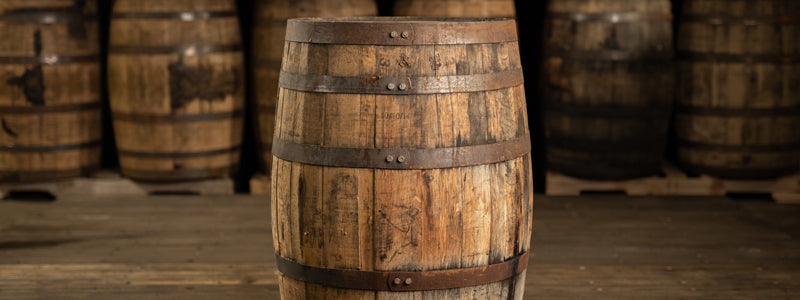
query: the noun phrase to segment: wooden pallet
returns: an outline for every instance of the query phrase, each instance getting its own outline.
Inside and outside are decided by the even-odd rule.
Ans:
[[[270,192],[270,177],[265,174],[256,174],[251,178],[250,183],[250,190],[252,195],[268,195]]]
[[[55,199],[66,196],[82,196],[105,197],[128,196],[169,195],[234,195],[234,182],[231,178],[187,182],[165,183],[151,183],[137,182],[127,178],[122,178],[118,173],[103,171],[95,174],[88,178],[77,178],[55,181],[31,183],[7,184],[0,184],[0,200],[11,195],[40,194],[49,194]]]
[[[548,171],[546,175],[546,194],[554,196],[575,196],[587,192],[623,192],[630,196],[656,195],[661,196],[722,196],[728,194],[770,194],[776,202],[786,204],[800,204],[800,174],[780,178],[773,180],[731,180],[716,178],[708,175],[690,176],[676,167],[668,164],[663,167],[663,175],[649,177],[637,179],[617,181],[600,181],[575,178],[555,172]]]

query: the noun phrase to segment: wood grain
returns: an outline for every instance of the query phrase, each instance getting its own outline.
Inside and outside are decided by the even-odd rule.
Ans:
[[[393,15],[398,16],[446,17],[491,17],[514,18],[516,14],[515,2],[512,0],[398,0],[394,2]]]

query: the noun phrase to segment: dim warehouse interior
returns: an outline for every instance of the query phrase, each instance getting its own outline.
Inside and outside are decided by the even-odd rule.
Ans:
[[[0,0],[0,219],[0,299],[44,299],[800,299],[800,65],[800,0]]]

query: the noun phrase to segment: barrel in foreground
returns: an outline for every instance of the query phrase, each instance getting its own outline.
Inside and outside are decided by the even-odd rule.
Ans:
[[[238,167],[243,125],[245,83],[243,67],[243,57],[235,1],[197,0],[188,1],[132,0],[117,0],[114,5],[110,35],[109,60],[109,88],[112,114],[122,174],[133,179],[151,181],[179,181],[226,177]]]
[[[455,299],[492,298],[522,299],[532,218],[531,156],[526,108],[515,21],[504,19],[467,19],[399,18],[313,18],[289,20],[280,83],[273,153],[272,192],[273,236],[279,263],[282,299],[317,299],[326,296],[347,299],[413,299],[424,297]]]

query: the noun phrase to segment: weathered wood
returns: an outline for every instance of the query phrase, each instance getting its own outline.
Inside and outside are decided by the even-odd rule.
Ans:
[[[25,182],[60,179],[87,175],[99,167],[102,137],[100,91],[100,54],[99,35],[95,0],[84,1],[68,0],[33,1],[8,0],[0,4],[0,33],[3,37],[0,48],[0,182]]]
[[[253,25],[252,56],[252,73],[255,90],[256,132],[264,170],[268,171],[272,169],[272,143],[275,124],[275,115],[278,96],[278,83],[284,47],[284,39],[286,28],[286,19],[302,17],[339,17],[362,16],[377,16],[377,4],[372,0],[257,0],[255,4]]]
[[[122,173],[134,179],[146,181],[175,181],[227,177],[233,172],[238,164],[243,125],[245,82],[240,36],[235,1],[190,0],[165,2],[156,0],[118,0],[114,5],[110,35],[109,58],[109,87],[112,113]]]
[[[766,1],[738,1],[728,3],[706,0],[693,0],[685,3],[679,34],[679,98],[675,126],[679,142],[678,155],[681,166],[692,172],[728,178],[749,179],[775,178],[797,172],[800,166],[800,134],[796,133],[800,125],[800,58],[800,4],[796,1],[770,0]]]
[[[672,28],[670,2],[665,0],[630,1],[614,0],[570,0],[550,2],[545,23],[543,78],[544,97],[543,102],[548,169],[576,177],[603,180],[620,180],[653,175],[659,171],[667,139],[668,122],[673,100],[674,86]]]
[[[268,199],[262,196],[96,198],[76,195],[47,204],[10,201],[0,202],[0,299],[188,299],[279,299],[278,280],[269,234]],[[622,197],[618,196],[550,197],[537,197],[535,249],[527,275],[526,299],[710,299],[794,299],[800,297],[800,287],[797,283],[800,240],[800,206],[788,206],[756,201],[733,201],[720,197]],[[488,299],[484,290],[475,289],[477,299]],[[479,213],[462,209],[462,213],[480,217]],[[482,256],[471,256],[466,259],[478,259]]]
[[[400,170],[308,165],[282,159],[282,153],[275,152],[277,174],[273,174],[276,248],[280,256],[299,263],[322,268],[373,271],[429,271],[484,266],[503,262],[528,251],[532,195],[530,184],[530,154],[522,154],[492,163],[475,162],[468,166],[442,169],[415,167],[411,170]],[[281,87],[277,107],[276,142],[305,144],[333,148],[394,149],[436,149],[500,143],[528,135],[525,99],[522,83],[493,90],[474,90],[470,92],[417,94],[418,86],[403,86],[399,83],[362,94],[337,92],[334,84],[324,93]],[[380,78],[493,74],[521,69],[517,42],[487,43],[479,42],[401,46],[373,44],[316,43],[312,40],[307,42],[286,41],[282,72],[291,74],[359,78]],[[401,292],[352,290],[329,287],[284,278],[280,282],[284,299],[326,297],[330,299],[451,299],[479,297],[521,299],[524,285],[516,278],[484,285],[444,290]],[[379,18],[341,19],[311,19],[304,22],[318,22],[319,32],[325,32],[326,23],[352,22],[355,32],[340,33],[391,38],[390,32],[368,30],[383,23]],[[436,19],[390,19],[394,22],[409,20],[417,35],[435,37],[435,33],[422,30],[426,24],[448,24]],[[412,165],[418,157],[408,157],[406,162],[392,157],[392,163]],[[497,28],[515,28],[512,21],[497,21]],[[394,95],[387,91],[401,91],[412,90],[405,95]],[[400,31],[395,38],[414,40]]]
[[[515,2],[512,0],[397,0],[394,5],[393,14],[396,16],[412,16],[435,17],[491,17],[514,18],[516,14]]]

